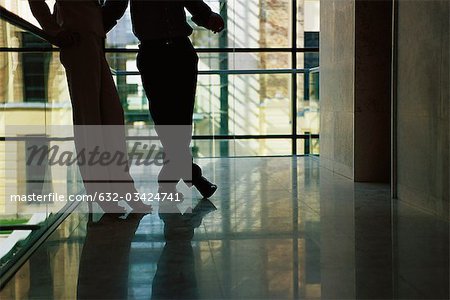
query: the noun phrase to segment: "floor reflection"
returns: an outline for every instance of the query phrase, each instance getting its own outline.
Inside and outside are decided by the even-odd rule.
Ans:
[[[152,285],[152,299],[195,299],[199,298],[199,294],[196,277],[194,252],[191,242],[194,235],[194,229],[200,227],[203,217],[217,209],[210,200],[202,200],[193,210],[191,214],[159,214],[164,223],[164,237],[166,241],[161,255],[158,262],[155,276]]]
[[[399,201],[392,206],[388,185],[355,183],[319,167],[319,161],[313,158],[245,158],[202,160],[202,166],[206,173],[213,174],[219,188],[211,201],[206,201],[194,193],[195,206],[191,214],[148,215],[127,220],[114,220],[106,216],[100,219],[88,220],[82,211],[72,214],[34,254],[0,293],[1,299],[71,299],[82,298],[137,299],[193,298],[208,299],[386,299],[449,299],[449,223]],[[149,178],[145,169],[133,169],[133,177]]]
[[[143,214],[131,214],[125,219],[118,218],[116,214],[104,214],[99,221],[94,222],[91,217],[87,224],[86,238],[82,250],[79,265],[79,269],[77,289],[77,299],[126,299],[128,294],[129,253],[132,241]]]

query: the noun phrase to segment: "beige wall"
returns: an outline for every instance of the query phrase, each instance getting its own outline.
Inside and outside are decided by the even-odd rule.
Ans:
[[[384,137],[389,135],[389,96],[385,93],[390,89],[382,74],[388,74],[389,59],[386,55],[390,15],[386,9],[390,1],[384,1],[322,0],[321,8],[321,164],[330,170],[358,181],[382,181],[390,157],[387,153],[389,142]],[[398,195],[401,199],[448,218],[449,212],[449,139],[449,101],[449,2],[445,0],[433,1],[399,1],[398,30],[398,83],[397,90],[398,106],[398,150]]]
[[[353,179],[353,144],[354,140],[353,131],[354,115],[353,110],[354,88],[354,75],[355,55],[354,46],[355,28],[354,17],[355,5],[354,0],[322,0],[321,4],[320,65],[320,90],[321,112],[321,154],[321,165],[328,169]]]
[[[449,127],[449,111],[450,107],[449,88],[449,36],[450,2],[446,0],[434,1],[399,1],[398,18],[398,87],[397,91],[398,115],[398,195],[400,199],[447,218],[449,217],[449,142],[450,138]]]

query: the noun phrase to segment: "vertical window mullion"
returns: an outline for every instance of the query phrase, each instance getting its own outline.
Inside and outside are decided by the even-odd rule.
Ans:
[[[292,155],[297,155],[297,74],[295,71],[297,68],[297,54],[296,50],[297,46],[297,0],[292,0],[292,9],[291,24],[292,28],[291,47],[291,67],[292,71],[291,78],[291,105],[292,127],[291,129],[292,133]]]

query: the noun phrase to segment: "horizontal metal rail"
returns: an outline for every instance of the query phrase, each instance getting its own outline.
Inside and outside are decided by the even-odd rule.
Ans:
[[[0,47],[0,52],[7,52],[26,53],[40,53],[55,52],[59,52],[60,50],[59,48],[49,47],[23,47],[19,48],[15,47]]]
[[[279,48],[281,47],[274,48],[270,47],[258,48],[244,48],[246,47],[238,48],[209,48],[197,47],[195,52],[202,53],[264,53],[283,52],[290,53],[293,51],[300,53],[319,52],[319,48],[293,48],[285,47]],[[140,50],[138,49],[112,48],[106,48],[105,51],[107,53],[136,53]]]
[[[239,75],[270,74],[301,74],[310,73],[309,69],[245,69],[241,70],[238,69],[234,70],[198,70],[199,75]],[[137,76],[141,74],[137,71],[120,71],[112,70],[113,75],[120,76]]]
[[[319,48],[198,48],[194,49],[199,53],[262,53],[292,53],[292,51],[299,53],[310,53],[319,52]],[[29,53],[48,52],[58,52],[61,50],[56,47],[0,47],[0,52],[17,52],[24,53],[31,52]],[[140,49],[113,48],[106,48],[105,51],[107,53],[115,53],[136,54]]]
[[[299,139],[318,139],[320,134],[275,134],[273,135],[195,135],[191,138],[194,140],[237,140],[260,139],[290,139],[294,138]],[[73,141],[75,137],[56,137],[34,136],[22,136],[18,137],[0,137],[0,141],[32,141],[36,140],[41,141]],[[127,136],[125,140],[159,140],[158,136]]]

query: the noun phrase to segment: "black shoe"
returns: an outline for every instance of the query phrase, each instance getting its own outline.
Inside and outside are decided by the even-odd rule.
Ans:
[[[201,167],[194,163],[192,165],[192,183],[197,189],[204,198],[208,198],[212,196],[214,194],[218,187],[214,184],[209,181],[204,177],[202,176],[202,172]]]
[[[214,194],[218,187],[214,184],[207,180],[205,177],[201,176],[199,179],[193,180],[193,184],[204,198],[208,198],[212,196]]]

